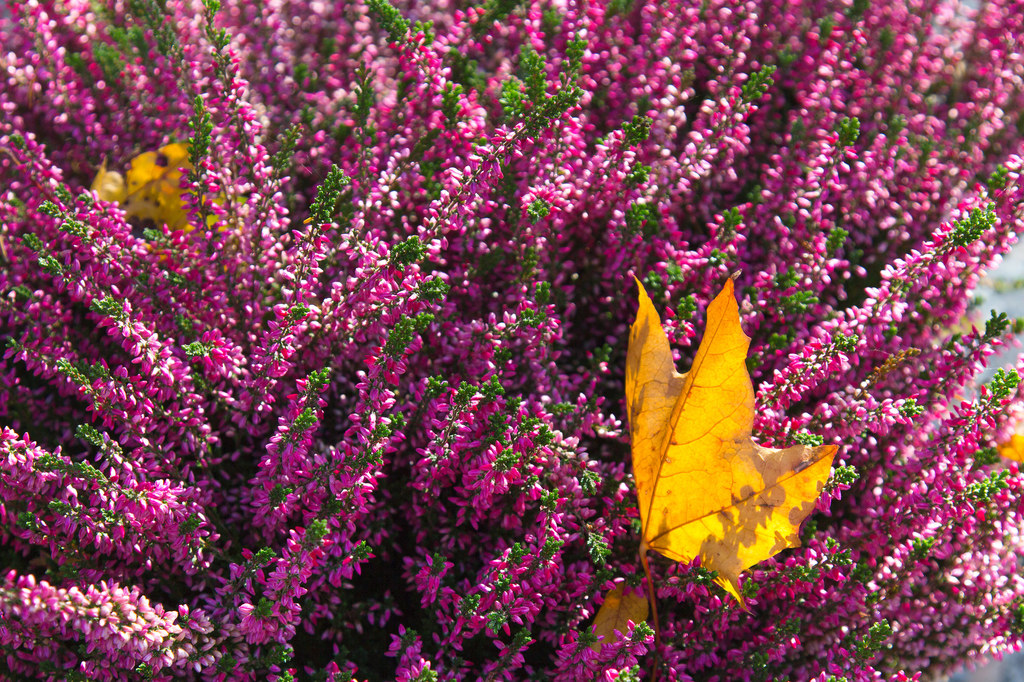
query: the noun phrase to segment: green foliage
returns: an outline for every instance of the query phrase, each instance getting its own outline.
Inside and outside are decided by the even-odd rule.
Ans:
[[[314,224],[325,224],[331,222],[335,213],[335,209],[342,190],[352,182],[337,166],[332,165],[331,169],[323,182],[318,188],[316,197],[310,208],[310,216]]]
[[[738,207],[733,207],[722,212],[722,222],[718,229],[718,241],[723,244],[731,242],[735,236],[736,230],[742,223],[743,217]]]
[[[994,495],[1003,490],[1007,489],[1010,485],[1005,481],[1009,475],[1009,470],[1002,470],[991,473],[986,479],[969,484],[964,493],[965,497],[969,500],[980,505],[984,505],[988,503]]]
[[[820,42],[824,44],[830,39],[835,26],[835,20],[830,16],[825,16],[819,19],[818,24],[820,38]]]
[[[356,100],[353,115],[354,121],[357,128],[367,129],[371,111],[375,102],[375,93],[373,87],[372,74],[364,70],[359,79],[355,88]]]
[[[125,62],[120,50],[110,44],[103,42],[97,42],[93,47],[93,56],[102,73],[105,84],[116,87],[120,81],[121,75],[125,67]],[[82,62],[84,66],[84,60]]]
[[[607,559],[611,554],[611,549],[603,535],[596,533],[588,533],[586,536],[586,547],[591,560],[595,565],[600,566],[604,565]]]
[[[776,67],[773,65],[765,65],[756,72],[750,75],[748,79],[743,85],[741,89],[741,96],[743,100],[748,103],[756,102],[764,96],[773,84]]]
[[[912,543],[911,556],[916,561],[920,561],[926,558],[930,553],[932,548],[939,539],[935,537],[931,537],[927,538],[918,538],[913,540]]]
[[[212,117],[205,105],[202,96],[196,95],[193,100],[193,115],[189,121],[189,127],[194,131],[188,142],[189,163],[194,167],[192,173],[198,173],[202,159],[208,155],[211,142],[211,136],[213,128]]]
[[[795,287],[799,283],[800,279],[799,273],[792,268],[788,268],[784,271],[776,274],[773,278],[778,289],[783,291]]]
[[[321,542],[326,535],[329,529],[326,520],[321,518],[313,521],[307,526],[302,542],[303,547],[307,549],[311,549],[319,546]]]
[[[63,221],[60,226],[61,230],[71,235],[76,236],[85,240],[88,240],[89,230],[87,226],[79,220],[71,219],[70,218]]]
[[[279,483],[273,487],[268,496],[271,507],[277,507],[281,505],[294,490],[292,487],[287,487]]]
[[[289,433],[289,440],[294,441],[303,433],[315,425],[318,421],[315,410],[311,407],[305,407],[301,413],[296,416],[292,423]]]
[[[1000,313],[992,309],[990,317],[986,322],[984,334],[985,341],[989,341],[1001,338],[1010,326],[1010,322],[1006,313]]]
[[[859,137],[860,131],[860,124],[858,119],[849,117],[845,117],[838,122],[839,146],[846,147],[853,145]]]
[[[819,446],[824,444],[824,439],[822,436],[805,432],[799,432],[793,435],[793,441],[801,445],[812,446]]]
[[[648,139],[652,121],[649,117],[638,114],[633,116],[632,120],[624,123],[622,127],[625,133],[627,143],[634,146],[642,143]]]
[[[839,351],[848,354],[856,351],[859,340],[854,334],[848,334],[838,333],[833,337],[832,342]]]
[[[831,491],[837,489],[841,486],[852,486],[859,478],[859,474],[854,466],[850,465],[835,466],[826,485],[826,490]]]
[[[871,0],[854,0],[845,12],[846,16],[851,22],[856,22],[863,18],[863,17],[871,5]]]
[[[392,264],[399,268],[421,261],[426,255],[426,245],[422,242],[418,236],[414,235],[392,247],[390,260]]]
[[[187,344],[182,347],[185,353],[189,357],[206,357],[212,349],[212,346],[197,341]]]
[[[547,80],[545,68],[545,60],[528,43],[523,46],[520,55],[520,69],[528,98],[536,106],[544,102],[547,86]]]
[[[321,392],[331,377],[331,369],[327,367],[311,372],[307,378],[307,386],[306,391],[307,395],[317,394]]]
[[[179,533],[183,536],[188,536],[195,532],[202,524],[202,520],[198,515],[193,513],[180,523],[178,527]]]
[[[423,299],[428,301],[437,302],[445,298],[450,290],[450,286],[438,277],[420,282],[417,287],[417,291]]]
[[[605,11],[605,17],[610,18],[616,16],[628,16],[632,11],[635,5],[635,0],[610,0]]]
[[[384,354],[395,359],[401,358],[407,348],[412,341],[415,334],[415,322],[413,318],[406,316],[402,316],[392,328],[383,349]]]
[[[920,415],[925,412],[925,408],[917,403],[916,398],[907,398],[904,402],[898,409],[899,413],[903,416],[912,418]]]
[[[495,22],[499,22],[518,7],[523,4],[523,0],[486,0],[481,4],[485,12],[483,17],[477,24],[474,32],[477,37],[486,33],[492,28]]]
[[[1005,188],[1008,182],[1009,172],[1005,166],[999,164],[986,180],[987,187],[991,190],[1000,190]]]
[[[563,540],[552,537],[548,537],[545,542],[539,554],[539,558],[541,562],[548,562],[552,561],[558,552],[566,542]]]
[[[1000,461],[1000,456],[998,450],[994,447],[982,447],[974,454],[974,468],[976,468],[993,465]]]
[[[893,632],[892,627],[886,619],[882,621],[872,624],[867,635],[857,640],[855,647],[856,655],[859,660],[864,661],[869,659],[880,650],[885,647]]]
[[[524,117],[526,109],[525,105],[527,100],[522,84],[517,79],[507,79],[502,84],[502,88],[498,100],[502,108],[504,119],[509,122],[515,121]]]
[[[818,303],[818,298],[811,290],[800,290],[780,299],[779,305],[786,315],[793,316],[797,316],[802,315],[808,311],[810,307]]]
[[[1017,388],[1020,380],[1019,374],[1015,371],[1008,371],[998,368],[988,386],[994,398],[1001,400],[1010,397]]]
[[[399,11],[386,0],[367,0],[366,5],[388,35],[392,43],[400,43],[404,41],[409,31],[409,22],[403,17]]]
[[[543,199],[537,199],[529,204],[526,209],[527,217],[531,224],[535,224],[550,214],[551,207],[550,203]]]
[[[955,246],[965,247],[976,241],[987,231],[993,228],[997,219],[995,214],[991,209],[973,208],[966,218],[956,221],[948,237],[949,243]]]
[[[1024,599],[1018,598],[1013,603],[1011,606],[1012,620],[1010,629],[1013,634],[1020,635],[1024,634]]]
[[[215,50],[218,70],[222,77],[226,75],[228,66],[231,58],[224,52],[230,43],[230,37],[226,29],[216,27],[216,16],[221,8],[221,0],[203,0],[206,17],[205,34]]]
[[[451,126],[457,122],[459,113],[460,99],[464,92],[463,86],[456,83],[446,83],[442,95],[442,110],[445,115],[448,125]]]
[[[627,226],[632,234],[638,234],[642,232],[644,227],[654,218],[654,214],[650,206],[644,203],[634,202],[626,209],[625,220]]]
[[[126,0],[126,16],[129,21],[138,25],[138,29],[148,29],[148,34],[152,36],[155,41],[155,47],[160,54],[171,59],[171,63],[177,63],[182,53],[181,47],[178,41],[178,32],[172,19],[168,14],[164,3],[159,0]],[[137,30],[133,32],[139,55],[148,61],[148,47],[144,41],[147,31]]]
[[[124,310],[123,303],[110,296],[94,299],[89,306],[91,310],[118,322],[124,322],[127,318],[127,314]]]

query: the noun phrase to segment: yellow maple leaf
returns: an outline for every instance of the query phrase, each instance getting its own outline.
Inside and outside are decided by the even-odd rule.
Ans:
[[[170,229],[188,232],[195,228],[188,223],[188,214],[183,202],[180,184],[183,174],[191,170],[187,146],[180,143],[172,143],[162,147],[157,151],[146,152],[133,158],[124,176],[117,172],[107,170],[105,160],[91,186],[100,199],[119,203],[129,218],[141,221],[151,221],[157,225],[167,224]],[[217,219],[211,215],[208,219],[211,225]],[[221,203],[223,198],[219,197],[214,202]]]
[[[626,368],[626,395],[632,443],[632,456],[642,528],[640,554],[653,598],[646,552],[651,549],[675,561],[690,562],[699,555],[703,567],[718,572],[717,582],[743,606],[739,588],[739,573],[784,549],[799,546],[798,527],[811,511],[830,473],[837,446],[808,447],[800,445],[784,449],[765,448],[753,443],[754,393],[745,362],[750,341],[741,328],[731,279],[708,308],[706,329],[689,373],[677,374],[669,344],[656,310],[639,280],[639,311],[631,329]]]
[[[596,651],[600,651],[601,644],[614,641],[616,637],[615,633],[625,634],[628,629],[628,622],[638,624],[645,621],[648,615],[648,603],[646,597],[632,590],[625,592],[624,584],[620,583],[608,592],[603,603],[595,617],[593,625],[594,633],[603,639],[591,646]]]
[[[98,197],[102,200],[117,203],[121,203],[126,198],[127,192],[123,175],[116,171],[109,171],[107,168],[107,162],[105,158],[91,185],[91,189],[97,192]]]
[[[1019,462],[1024,462],[1024,435],[1014,433],[1006,442],[999,445],[997,449],[1000,455],[1006,458]]]
[[[165,223],[173,230],[187,227],[188,216],[183,204],[180,183],[183,173],[191,169],[186,146],[175,142],[160,148],[157,152],[147,152],[133,158],[126,174],[127,196],[122,205],[128,215],[145,220],[152,220],[158,224]]]

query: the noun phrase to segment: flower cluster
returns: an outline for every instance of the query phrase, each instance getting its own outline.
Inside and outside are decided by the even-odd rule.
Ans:
[[[948,672],[975,658],[1018,649],[1024,632],[1024,586],[1015,554],[1024,550],[1024,475],[995,449],[1013,433],[1024,407],[1017,366],[978,384],[986,360],[1020,328],[1004,316],[977,317],[971,292],[1014,243],[1023,218],[1024,5],[1019,2],[642,0],[437,2],[242,0],[26,0],[0,11],[0,648],[0,667],[21,679],[639,679],[652,673],[673,680],[903,680]],[[661,635],[638,623],[615,641],[596,641],[590,621],[615,582],[639,583],[638,525],[622,387],[627,333],[637,302],[631,274],[641,279],[664,315],[682,369],[692,359],[705,307],[729,277],[735,277],[757,396],[756,436],[762,444],[837,443],[837,464],[797,549],[787,550],[744,575],[745,611],[721,591],[708,570],[652,557]],[[149,171],[179,182],[148,193],[129,182],[113,194],[95,189],[144,154]],[[187,159],[168,160],[160,149],[187,150]]]

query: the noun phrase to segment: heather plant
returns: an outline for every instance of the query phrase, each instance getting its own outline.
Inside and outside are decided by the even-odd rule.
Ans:
[[[942,675],[978,658],[1017,649],[1024,634],[1024,579],[1019,575],[1024,475],[997,451],[1024,414],[1017,365],[980,384],[986,361],[1020,326],[1002,315],[980,316],[972,297],[978,281],[1015,242],[1021,218],[1024,5],[1013,2],[778,2],[598,0],[589,2],[305,2],[298,0],[27,0],[0,14],[0,337],[0,667],[4,679],[417,680],[451,679],[894,680]],[[649,557],[660,616],[660,647],[646,623],[599,643],[590,626],[604,594],[618,582],[640,585],[639,530],[623,390],[627,338],[637,301],[631,274],[640,278],[661,313],[681,367],[692,360],[707,303],[734,276],[756,395],[755,437],[764,446],[837,444],[832,476],[801,532],[802,547],[786,550],[742,575],[743,610],[702,566]],[[145,199],[175,210],[173,221],[107,192],[106,180],[175,143],[188,154]]]

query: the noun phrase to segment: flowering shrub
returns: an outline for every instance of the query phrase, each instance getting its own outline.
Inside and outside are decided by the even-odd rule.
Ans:
[[[1024,632],[1024,580],[1018,575],[1024,475],[995,452],[1022,414],[1015,370],[977,388],[978,371],[1015,328],[1003,315],[965,325],[977,281],[1010,247],[1020,224],[1024,6],[995,0],[976,10],[955,3],[658,1],[428,3],[175,0],[11,2],[0,22],[0,316],[4,351],[0,365],[0,663],[8,679],[629,679],[722,680],[870,680],[949,672],[970,657],[1016,649]],[[802,532],[802,542],[744,575],[745,612],[699,567],[652,558],[663,646],[655,657],[651,626],[638,624],[616,641],[596,644],[589,623],[614,581],[639,582],[638,525],[622,390],[627,331],[636,307],[634,272],[653,296],[685,369],[708,301],[735,274],[757,397],[757,436],[763,445],[838,443],[834,474]],[[189,157],[150,198],[186,213],[171,223],[90,187],[171,143],[185,144]]]

